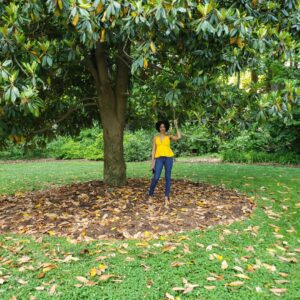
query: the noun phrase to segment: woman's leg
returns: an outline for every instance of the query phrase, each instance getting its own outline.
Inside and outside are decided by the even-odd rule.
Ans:
[[[168,197],[169,197],[170,190],[171,186],[171,174],[173,163],[173,157],[166,157],[165,166],[165,177],[166,181],[165,192],[165,196]]]
[[[161,157],[157,157],[155,161],[155,166],[154,175],[152,179],[151,184],[148,195],[151,196],[153,195],[154,191],[155,188],[160,177],[162,171],[163,165],[163,158]]]

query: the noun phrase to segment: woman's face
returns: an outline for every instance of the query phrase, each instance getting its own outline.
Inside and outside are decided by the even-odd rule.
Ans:
[[[159,130],[160,128],[160,133],[165,133],[166,131],[165,123],[164,125],[163,123],[161,124]]]

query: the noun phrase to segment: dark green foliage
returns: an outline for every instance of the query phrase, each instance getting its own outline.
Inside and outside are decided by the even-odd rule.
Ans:
[[[260,162],[258,163],[267,162],[271,162],[283,164],[300,164],[300,155],[291,152],[289,153],[283,153],[277,152],[277,153],[255,152],[256,151],[241,152],[233,150],[226,150],[222,152],[223,157],[223,161],[231,162],[244,163],[255,163]]]
[[[230,150],[234,152],[240,152],[253,150],[256,151],[263,151],[267,152],[270,148],[272,143],[272,138],[269,131],[263,128],[259,128],[261,129],[255,131],[245,130],[240,133],[237,137],[229,141],[224,143],[222,146],[222,150],[228,151]]]
[[[171,141],[171,147],[175,153],[175,157],[201,155],[209,153],[223,153],[225,161],[236,162],[274,162],[291,164],[299,163],[299,121],[296,120],[290,121],[288,125],[284,124],[283,121],[278,120],[268,123],[262,127],[258,127],[258,123],[254,123],[251,129],[238,132],[231,139],[223,140],[214,132],[210,132],[205,125],[197,125],[186,122],[179,127],[182,134],[182,139],[178,141]],[[42,142],[40,138],[36,137],[27,145],[14,145],[11,141],[9,148],[5,151],[0,152],[0,159],[16,159],[20,158],[25,159],[40,157],[50,157],[62,159],[80,159],[103,160],[103,132],[96,126],[92,128],[83,130],[78,137],[65,137],[61,136],[54,140],[48,143]],[[127,130],[124,136],[124,147],[125,159],[127,162],[134,161],[143,161],[151,159],[152,143],[153,136],[158,134],[154,128],[148,130],[142,129],[133,131]],[[171,129],[169,134],[175,134],[175,131]]]
[[[210,134],[209,130],[203,125],[202,126],[185,123],[181,128],[183,135],[182,139],[180,141],[171,143],[174,150],[175,154],[180,155],[192,155],[190,154],[198,155],[217,151],[221,142],[218,136],[214,136]]]
[[[141,161],[148,160],[151,156],[152,142],[153,134],[144,130],[138,130],[134,132],[125,132],[124,139],[124,148],[125,160],[129,162],[130,161]]]
[[[83,158],[94,160],[103,160],[103,133],[99,131],[96,127],[90,129],[82,130],[80,134],[77,138],[65,137],[61,137],[48,144],[47,151],[51,157],[68,159]]]

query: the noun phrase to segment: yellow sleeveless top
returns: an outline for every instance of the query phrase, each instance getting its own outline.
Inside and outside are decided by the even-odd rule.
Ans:
[[[155,155],[154,157],[156,158],[162,156],[166,156],[170,157],[174,156],[174,154],[170,147],[170,140],[169,136],[165,135],[162,142],[161,139],[159,135],[157,135],[155,140],[156,148]]]

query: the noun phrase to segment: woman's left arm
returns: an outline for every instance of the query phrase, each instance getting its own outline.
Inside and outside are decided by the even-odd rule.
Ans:
[[[178,125],[177,120],[174,120],[174,124],[177,132],[177,135],[173,136],[175,135],[171,135],[170,138],[172,140],[176,141],[180,139],[182,137],[180,132],[178,128]]]

